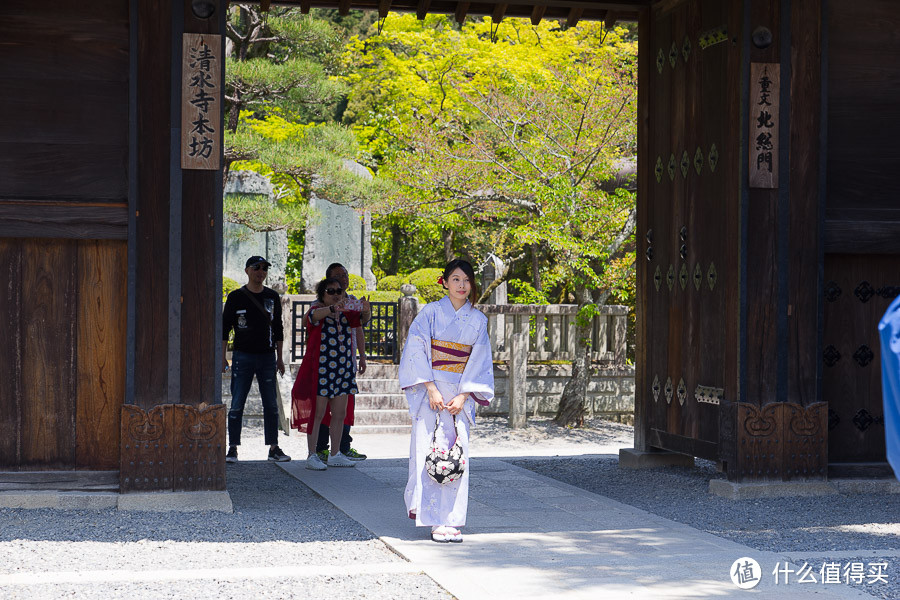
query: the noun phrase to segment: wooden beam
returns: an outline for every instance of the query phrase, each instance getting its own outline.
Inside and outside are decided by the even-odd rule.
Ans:
[[[260,0],[260,8],[261,12],[268,12],[270,8],[271,4],[271,0]]]
[[[417,19],[420,20],[424,20],[428,13],[431,4],[431,0],[418,0],[416,11]]]
[[[566,24],[567,28],[571,28],[576,26],[582,15],[585,9],[578,7],[574,7],[570,9]]]
[[[506,11],[508,6],[507,4],[497,4],[495,7],[491,17],[492,23],[500,23],[504,17]]]
[[[338,8],[340,16],[345,16],[349,14],[350,8],[350,0],[339,0]]]
[[[618,19],[619,14],[615,11],[608,11],[604,20],[604,25],[607,30],[612,29],[615,25]]]
[[[378,8],[379,18],[381,19],[385,19],[389,13],[391,4],[391,0],[379,0],[379,4]]]
[[[470,2],[459,2],[456,7],[455,16],[455,20],[460,24],[464,23],[468,11],[470,6]]]
[[[541,5],[537,5],[533,7],[531,15],[531,21],[533,26],[537,26],[541,21],[546,11],[546,6]]]
[[[311,0],[301,0],[300,3],[301,9],[301,13],[304,14],[309,14],[311,6]]]

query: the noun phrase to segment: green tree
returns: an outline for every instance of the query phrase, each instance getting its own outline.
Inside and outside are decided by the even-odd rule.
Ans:
[[[226,61],[226,174],[231,167],[255,170],[269,177],[276,186],[276,202],[273,206],[266,198],[244,196],[228,197],[225,204],[226,219],[257,231],[294,230],[304,227],[309,216],[307,198],[313,185],[319,195],[337,203],[360,205],[382,193],[382,182],[368,182],[344,168],[344,160],[357,158],[361,151],[352,132],[334,120],[347,88],[337,77],[343,36],[339,30],[326,21],[302,15],[298,9],[273,8],[267,13],[252,5],[237,4],[230,8],[226,31],[229,51]]]
[[[383,41],[366,40],[364,50],[355,48],[358,70],[378,72],[377,89],[353,85],[349,107],[366,105],[355,93],[380,95],[405,104],[411,115],[406,118],[369,97],[369,115],[357,129],[383,161],[381,172],[401,186],[388,200],[387,209],[437,221],[459,217],[475,230],[484,225],[494,248],[503,248],[510,263],[538,253],[551,258],[552,269],[545,273],[546,283],[571,289],[580,308],[573,376],[562,396],[557,423],[581,425],[590,367],[589,317],[616,289],[605,275],[609,265],[628,256],[635,223],[634,195],[622,190],[606,191],[605,183],[614,177],[616,159],[635,154],[636,46],[624,30],[606,31],[597,23],[565,32],[513,20],[508,34],[494,46],[487,37],[488,20],[456,29],[438,20],[429,32],[402,19],[398,32],[385,29]],[[397,97],[408,86],[404,100]]]

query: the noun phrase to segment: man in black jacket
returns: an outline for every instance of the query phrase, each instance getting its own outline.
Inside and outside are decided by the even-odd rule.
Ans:
[[[248,277],[248,283],[228,295],[223,312],[223,373],[230,367],[225,354],[229,334],[233,328],[235,333],[233,348],[231,388],[232,401],[228,417],[229,450],[226,455],[226,462],[232,463],[237,462],[237,447],[240,443],[243,413],[245,403],[255,374],[263,406],[265,443],[270,446],[268,460],[282,462],[291,460],[277,445],[278,411],[276,401],[276,371],[284,376],[282,311],[279,295],[273,290],[263,286],[270,264],[263,256],[252,256],[247,260],[245,270]]]

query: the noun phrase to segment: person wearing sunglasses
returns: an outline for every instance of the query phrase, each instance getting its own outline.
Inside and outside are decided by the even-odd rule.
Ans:
[[[338,451],[329,456],[327,466],[316,453],[316,443],[320,426],[327,410],[331,413],[332,423],[343,424],[346,415],[349,396],[357,393],[355,368],[353,362],[355,328],[360,327],[360,311],[347,308],[348,301],[344,296],[344,289],[337,278],[327,277],[316,286],[317,301],[302,318],[307,331],[307,341],[305,354],[292,389],[292,408],[291,427],[307,434],[308,450],[306,469],[324,470],[330,467],[353,467],[356,463]],[[339,448],[343,431],[341,426],[330,427],[331,448]]]
[[[358,356],[358,361],[355,365],[357,375],[363,375],[367,369],[364,326],[371,319],[371,307],[366,297],[359,299],[347,292],[350,284],[349,273],[341,263],[332,263],[326,268],[325,276],[337,279],[343,289],[343,298],[348,300],[346,306],[360,309],[360,319],[361,325],[354,330],[354,347],[353,356]],[[354,461],[366,460],[367,456],[357,451],[352,445],[352,438],[350,431],[354,421],[355,403],[355,396],[351,395],[348,399],[348,407],[343,426],[343,431],[339,448],[341,454]],[[326,408],[326,413],[320,426],[316,447],[316,453],[323,462],[327,463],[330,452],[329,446],[330,434],[330,412]],[[313,308],[319,305],[314,303]]]
[[[230,369],[226,356],[226,347],[230,332],[234,329],[234,339],[231,370],[231,387],[232,401],[228,416],[229,449],[226,455],[226,463],[237,463],[242,427],[244,406],[255,375],[263,407],[265,443],[270,446],[268,460],[280,462],[291,460],[278,446],[278,420],[276,371],[282,375],[286,372],[283,360],[283,329],[280,296],[273,290],[264,286],[270,264],[263,256],[251,256],[244,267],[248,278],[247,284],[228,294],[223,311],[222,373]]]

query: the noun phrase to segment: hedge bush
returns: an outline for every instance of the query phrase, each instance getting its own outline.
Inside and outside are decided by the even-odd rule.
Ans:
[[[442,285],[437,283],[438,278],[442,276],[443,272],[442,268],[424,268],[413,272],[409,276],[409,282],[417,287],[417,295],[425,302],[432,302],[441,299],[445,294],[445,290]]]
[[[406,283],[408,283],[408,277],[401,275],[391,275],[381,278],[377,283],[377,289],[380,291],[399,291],[401,286]]]
[[[358,275],[353,274],[349,274],[349,291],[363,291],[363,292],[367,290],[367,286],[366,282],[364,278]]]
[[[230,292],[240,288],[242,284],[230,278],[223,276],[223,285],[222,289],[223,297],[223,303],[227,298],[227,297]]]

